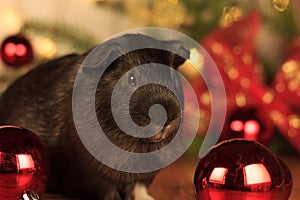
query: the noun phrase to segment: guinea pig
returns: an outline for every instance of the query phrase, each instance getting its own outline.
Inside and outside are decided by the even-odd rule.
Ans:
[[[147,192],[146,188],[150,185],[158,170],[141,173],[128,172],[114,169],[102,163],[91,154],[83,144],[78,134],[78,130],[75,125],[72,107],[76,106],[72,100],[76,76],[79,70],[89,79],[97,80],[96,90],[94,94],[95,101],[92,106],[95,110],[97,120],[107,138],[118,147],[128,152],[145,153],[158,150],[170,142],[179,129],[183,114],[182,109],[183,95],[179,75],[170,69],[175,69],[189,58],[189,51],[183,43],[174,40],[166,41],[160,40],[141,34],[126,34],[111,39],[81,55],[68,55],[40,65],[15,81],[2,95],[0,101],[0,124],[5,125],[10,124],[25,128],[37,134],[46,145],[49,151],[50,167],[50,172],[47,191],[75,198],[86,199],[117,200],[124,199],[128,200],[135,199],[149,200],[153,199]],[[112,111],[112,95],[117,83],[125,92],[132,93],[129,103],[120,98],[115,109],[120,118],[128,117],[118,110],[128,104],[130,116],[133,122],[142,128],[150,123],[149,111],[150,107],[156,104],[162,105],[166,113],[166,119],[163,127],[150,137],[138,137],[127,134],[117,124]],[[96,48],[96,54],[91,58],[94,65],[82,66],[86,58]],[[161,72],[154,63],[167,66],[167,71]],[[142,44],[143,48],[129,51],[135,44]],[[142,71],[137,66],[153,63]],[[97,78],[96,72],[100,69],[104,70],[102,76]],[[156,82],[141,85],[145,79]],[[80,106],[86,106],[86,102],[82,101]],[[164,86],[155,83],[162,81]],[[152,159],[163,160],[163,158],[154,158]],[[128,162],[125,157],[122,162]],[[169,88],[176,92],[176,96]],[[86,115],[82,113],[82,120]],[[101,145],[97,147],[101,152]],[[89,126],[88,122],[85,126]]]

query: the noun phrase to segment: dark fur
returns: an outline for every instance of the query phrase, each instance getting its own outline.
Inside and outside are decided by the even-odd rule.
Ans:
[[[0,103],[0,123],[17,125],[33,131],[45,142],[50,152],[51,172],[49,179],[49,191],[76,197],[89,199],[93,198],[110,200],[125,199],[131,199],[131,193],[135,183],[140,182],[146,185],[150,184],[156,173],[134,174],[121,172],[111,169],[100,163],[85,149],[78,137],[74,124],[72,114],[72,91],[75,77],[80,65],[88,53],[81,55],[71,55],[60,58],[42,65],[20,78],[2,95]],[[158,103],[164,106],[168,115],[166,126],[172,124],[173,129],[164,129],[157,134],[168,136],[158,141],[138,138],[127,135],[120,130],[115,123],[111,113],[110,100],[111,92],[118,79],[131,68],[146,63],[161,63],[176,68],[188,57],[189,53],[179,42],[173,41],[163,42],[140,35],[124,35],[115,42],[112,38],[112,44],[105,46],[107,53],[97,60],[98,67],[105,63],[111,53],[120,52],[126,49],[132,39],[142,42],[155,42],[169,48],[181,48],[186,57],[184,58],[170,52],[151,48],[134,51],[123,55],[113,62],[105,72],[98,85],[95,103],[99,122],[108,138],[123,149],[134,152],[149,152],[160,148],[170,141],[177,129],[182,116],[178,101],[182,101],[182,97],[178,100],[170,90],[158,85],[152,84],[139,88],[134,94],[130,102],[130,112],[133,120],[138,124],[144,126],[149,122],[148,111],[151,105]],[[181,94],[181,86],[176,74],[155,74],[153,70],[149,70],[149,75],[158,77],[162,80],[172,80],[168,85],[176,88]],[[93,75],[94,68],[85,68],[85,73]],[[128,90],[133,90],[129,86],[124,83]],[[120,105],[127,102],[120,101]]]

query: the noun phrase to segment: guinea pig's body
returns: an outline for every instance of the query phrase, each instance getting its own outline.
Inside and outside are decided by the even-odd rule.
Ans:
[[[131,173],[119,171],[104,165],[91,155],[81,142],[74,123],[72,111],[72,95],[75,77],[82,63],[88,54],[71,55],[60,58],[39,66],[20,78],[5,91],[1,97],[0,104],[0,125],[9,124],[23,127],[37,134],[48,147],[51,166],[50,170],[48,191],[82,199],[103,199],[108,200],[131,199],[140,199],[135,192],[135,188],[149,185],[157,172],[137,173]],[[171,52],[157,49],[145,49],[135,50],[125,54],[111,63],[99,81],[95,97],[95,109],[99,123],[107,137],[116,145],[127,151],[139,153],[144,153],[160,149],[171,140],[178,129],[182,114],[180,103],[182,96],[178,99],[173,93],[162,87],[150,84],[138,90],[135,95],[131,98],[129,107],[132,120],[141,126],[146,126],[149,122],[148,110],[153,104],[160,104],[165,107],[168,117],[163,129],[154,136],[149,138],[139,138],[128,135],[118,128],[111,111],[111,99],[112,91],[120,77],[129,70],[139,65],[147,63],[159,63],[176,69],[188,56],[188,51],[184,49],[180,43],[172,41],[164,42],[141,35],[126,35],[120,37],[122,42],[114,42],[115,46],[110,46],[105,55],[100,55],[98,67],[102,67],[101,62],[117,49],[122,49],[122,45],[127,46],[134,37],[141,42],[151,42],[162,43],[162,46],[169,46],[168,49],[181,48],[186,57],[184,58]],[[170,72],[169,74],[156,74],[158,78],[169,82],[170,87],[174,87],[181,94],[181,88],[178,76]],[[128,82],[121,83],[128,91],[135,90],[139,85],[139,80],[144,78],[134,73],[129,73]],[[92,77],[94,69],[86,68],[85,72]],[[151,199],[146,193],[142,199]],[[153,71],[149,75],[153,76]]]

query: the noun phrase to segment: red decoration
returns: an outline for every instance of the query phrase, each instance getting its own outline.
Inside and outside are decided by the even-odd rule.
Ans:
[[[262,145],[254,141],[239,139],[233,139],[222,142],[213,147],[209,153],[204,157],[200,161],[195,172],[194,181],[196,199],[201,200],[223,200],[227,199],[234,200],[282,200],[289,199],[285,197],[285,179],[283,170],[280,163],[275,155]]]
[[[15,35],[9,37],[5,39],[1,46],[1,57],[3,62],[7,65],[13,67],[18,67],[23,66],[30,63],[33,59],[33,52],[32,47],[29,41],[24,36],[20,35]]]
[[[276,99],[279,105],[271,110],[271,117],[274,123],[279,129],[284,136],[295,148],[300,154],[300,103],[299,105],[300,97],[300,37],[293,42],[288,53],[288,56],[286,60],[282,65],[275,78],[274,83],[274,89],[276,93]]]
[[[233,138],[239,138],[252,139],[260,142],[267,145],[273,135],[273,127],[271,119],[269,118],[265,108],[265,102],[262,100],[268,91],[262,82],[262,74],[257,70],[259,65],[255,52],[254,41],[258,31],[260,23],[260,17],[259,12],[254,11],[244,18],[228,27],[216,29],[202,39],[201,45],[205,48],[216,64],[221,74],[225,86],[227,98],[227,110],[225,124],[221,136],[222,140]],[[210,118],[211,108],[209,97],[209,93],[201,77],[189,81],[196,91],[202,116],[206,114],[206,118]],[[202,71],[212,81],[215,76],[210,73],[210,66],[204,65]],[[205,129],[201,131],[205,133]],[[218,82],[218,79],[213,82]]]
[[[284,197],[286,197],[283,199],[289,199],[289,197],[292,191],[293,184],[293,180],[291,172],[287,165],[279,158],[277,157],[278,160],[283,170],[284,175],[285,187]]]
[[[222,76],[227,94],[227,109],[225,125],[221,135],[221,140],[232,138],[243,138],[255,140],[267,145],[272,138],[275,127],[279,129],[282,134],[293,147],[300,153],[300,86],[300,38],[295,40],[289,52],[289,56],[280,69],[274,82],[274,87],[269,87],[264,83],[262,74],[260,69],[261,67],[256,55],[254,45],[260,23],[260,17],[258,12],[254,11],[239,21],[226,28],[219,28],[213,31],[204,38],[201,43],[213,59],[217,66]],[[210,99],[209,93],[201,77],[190,80],[190,82],[197,94],[201,113],[203,118],[209,119],[211,110]],[[207,75],[212,80],[214,79],[214,75],[210,73],[208,65],[203,65],[203,74]],[[205,129],[201,129],[201,133],[206,133]],[[205,120],[201,119],[203,124]],[[214,80],[216,82],[221,80]]]
[[[299,78],[300,70],[300,38],[296,38],[293,42],[288,52],[288,56],[284,63],[282,65],[277,74],[275,78],[274,85],[274,87],[276,90],[278,97],[283,100],[290,105],[294,107],[299,111],[300,111],[300,103],[299,105],[300,97],[300,76]],[[285,98],[288,97],[290,98]]]
[[[46,149],[40,139],[30,131],[14,126],[2,126],[0,129],[0,199],[7,200],[13,200],[20,199],[24,192],[25,191],[33,191],[40,195],[45,191],[48,171],[48,161]]]
[[[232,98],[236,96],[236,94],[242,94],[244,90],[248,90],[250,85],[258,86],[257,82],[261,79],[262,75],[257,72],[255,65],[258,65],[257,57],[255,54],[255,48],[254,43],[260,24],[260,16],[259,12],[253,12],[231,26],[224,28],[220,28],[213,31],[209,34],[200,42],[214,60],[222,76],[228,98]],[[229,101],[229,107],[237,106],[235,101]],[[208,65],[204,70],[209,72],[210,67]],[[243,106],[242,102],[239,106]],[[210,78],[213,78],[213,73]],[[257,101],[254,99],[250,101]]]

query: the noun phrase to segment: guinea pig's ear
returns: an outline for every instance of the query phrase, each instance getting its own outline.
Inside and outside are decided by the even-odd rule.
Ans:
[[[95,47],[88,55],[85,59],[82,69],[83,73],[86,74],[91,77],[99,78],[100,77],[96,77],[99,71],[100,70],[104,70],[115,60],[122,55],[124,50],[123,51],[120,45],[120,44],[113,41],[108,41],[104,43]]]
[[[171,55],[171,66],[176,69],[188,59],[189,59],[190,55],[190,51],[182,42],[178,41],[171,41],[170,51],[172,52]]]

